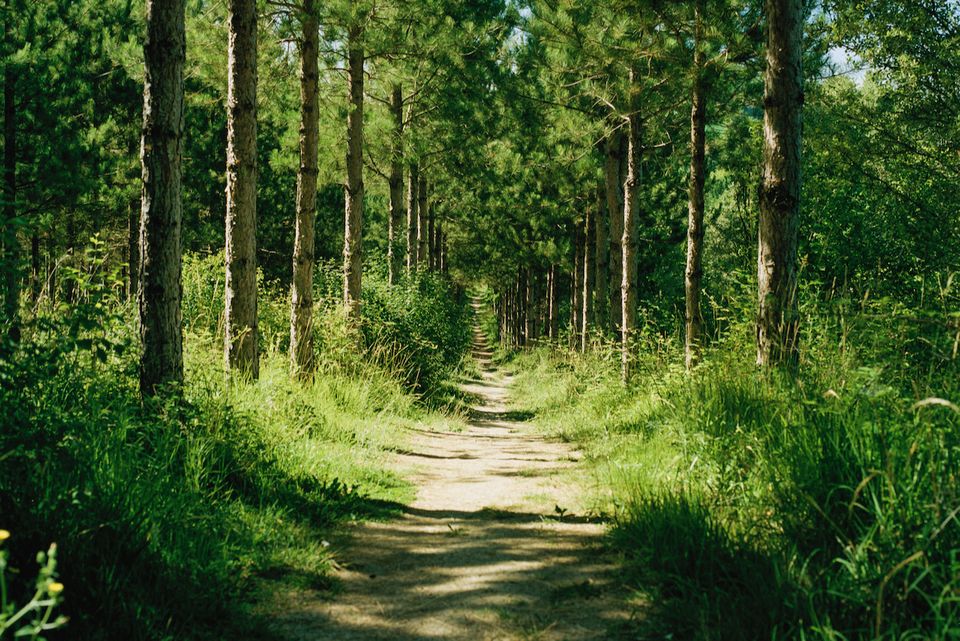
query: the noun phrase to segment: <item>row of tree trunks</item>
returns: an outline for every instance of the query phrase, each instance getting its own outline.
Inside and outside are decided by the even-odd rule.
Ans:
[[[361,41],[362,29],[355,25],[350,28],[347,41],[349,94],[348,101],[346,166],[347,170],[345,189],[345,230],[343,260],[343,301],[351,317],[358,318],[360,310],[362,263],[362,231],[364,190],[363,177],[363,123],[364,101],[364,51]]]
[[[227,368],[256,379],[259,371],[257,315],[256,205],[257,195],[256,135],[257,125],[257,13],[255,0],[228,0],[228,22],[229,28],[228,57],[227,136],[225,251],[225,314],[224,351]]]
[[[319,25],[313,0],[304,0],[302,19],[303,32],[300,43],[300,87],[299,168],[297,177],[296,205],[291,294],[291,339],[290,348],[291,368],[295,375],[308,376],[314,370],[313,319],[313,275],[315,259],[315,225],[318,170],[319,117],[318,98],[318,63]]]

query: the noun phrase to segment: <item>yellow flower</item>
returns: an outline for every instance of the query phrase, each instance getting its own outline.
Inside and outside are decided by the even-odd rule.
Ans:
[[[64,589],[64,585],[59,582],[52,582],[48,585],[47,590],[49,594],[55,596],[61,593]]]
[[[9,538],[10,538],[11,535],[9,531],[4,529],[0,529],[0,542],[4,541]]]

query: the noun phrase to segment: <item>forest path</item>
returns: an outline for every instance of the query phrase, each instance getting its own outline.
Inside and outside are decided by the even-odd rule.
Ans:
[[[615,561],[601,550],[603,525],[579,515],[578,489],[569,477],[578,455],[569,445],[543,439],[509,413],[506,401],[509,378],[491,369],[489,348],[477,330],[474,353],[482,369],[482,378],[464,383],[464,390],[482,400],[473,410],[466,430],[459,432],[414,431],[409,450],[397,455],[397,463],[418,488],[417,498],[397,520],[365,523],[347,531],[343,539],[335,542],[338,588],[333,594],[306,592],[276,595],[275,626],[281,637],[292,641],[375,640],[408,641],[459,640],[482,641],[612,639],[630,616],[619,593]],[[568,510],[560,519],[556,507]]]

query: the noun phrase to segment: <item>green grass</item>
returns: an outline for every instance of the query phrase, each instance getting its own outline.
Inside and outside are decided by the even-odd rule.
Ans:
[[[353,520],[387,518],[414,495],[412,486],[387,464],[391,451],[403,448],[407,428],[455,429],[462,421],[441,403],[428,404],[420,373],[435,379],[455,370],[464,342],[418,366],[418,353],[392,344],[391,335],[351,330],[332,301],[318,304],[316,330],[319,370],[312,382],[297,382],[290,378],[283,334],[283,303],[266,288],[263,303],[264,349],[258,382],[229,380],[224,376],[214,300],[200,305],[203,291],[214,297],[217,289],[204,279],[219,278],[221,270],[187,261],[186,381],[181,396],[141,403],[136,384],[136,343],[131,310],[114,299],[110,284],[80,283],[81,300],[46,312],[27,326],[23,344],[0,349],[0,528],[10,530],[11,565],[26,572],[12,583],[12,599],[23,603],[36,550],[58,542],[58,573],[65,587],[62,610],[72,620],[48,638],[156,640],[271,638],[269,622],[254,614],[254,594],[263,581],[278,581],[298,588],[330,589],[331,558],[326,541],[334,529]],[[367,325],[389,322],[384,317],[405,312],[404,323],[426,318],[431,304],[443,309],[463,306],[438,282],[409,285],[395,293],[380,290],[379,316],[366,318]],[[425,323],[419,344],[429,344],[431,334],[468,335],[467,313],[450,313],[451,328]]]
[[[616,356],[609,347],[584,355],[544,348],[506,357],[506,366],[515,371],[514,409],[535,413],[535,423],[545,432],[580,445],[595,510],[611,517],[610,544],[624,557],[626,584],[653,598],[652,612],[630,633],[637,638],[724,639],[957,639],[960,634],[960,413],[941,404],[916,405],[928,397],[960,400],[960,363],[949,351],[956,330],[912,325],[906,313],[834,315],[825,302],[805,309],[804,350],[799,378],[758,372],[752,362],[749,326],[734,327],[707,351],[705,361],[691,376],[683,373],[681,346],[660,336],[650,337],[638,352],[638,374],[627,388],[619,382]]]

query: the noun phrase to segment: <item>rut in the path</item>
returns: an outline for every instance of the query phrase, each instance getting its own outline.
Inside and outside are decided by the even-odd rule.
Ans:
[[[418,487],[418,496],[400,518],[384,523],[368,523],[349,530],[337,546],[339,588],[332,594],[313,592],[277,595],[277,629],[290,641],[357,640],[389,640],[394,641],[528,639],[557,640],[610,639],[630,616],[618,595],[615,564],[601,551],[602,526],[578,515],[582,508],[577,489],[563,472],[574,465],[576,452],[564,444],[548,441],[534,434],[525,423],[510,420],[505,401],[509,381],[489,368],[489,355],[478,332],[476,354],[485,370],[481,379],[464,384],[466,389],[484,400],[474,411],[467,430],[459,433],[415,430],[408,450],[397,461]],[[557,519],[557,506],[574,513]]]

